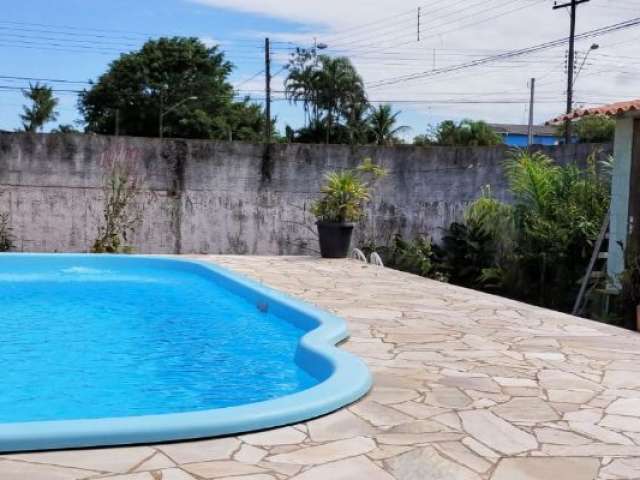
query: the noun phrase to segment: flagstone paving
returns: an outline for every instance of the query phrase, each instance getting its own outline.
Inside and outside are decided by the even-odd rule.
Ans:
[[[0,480],[73,480],[106,478],[124,480],[394,480],[593,480],[640,479],[640,335],[627,331],[397,272],[350,261],[330,261],[301,257],[204,257],[346,318],[352,337],[340,346],[366,360],[374,376],[374,388],[367,397],[338,412],[302,424],[228,438],[159,445],[0,456]]]

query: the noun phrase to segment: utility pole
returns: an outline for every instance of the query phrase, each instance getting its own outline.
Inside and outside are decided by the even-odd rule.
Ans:
[[[568,67],[567,92],[567,104],[566,113],[570,114],[573,108],[574,67],[575,57],[575,36],[577,9],[578,5],[589,2],[591,0],[571,0],[570,2],[562,4],[555,4],[553,7],[554,10],[570,7],[570,31],[569,44]],[[571,132],[571,121],[568,119],[565,123],[565,143],[570,144],[572,135]]]
[[[272,135],[271,128],[271,69],[270,46],[270,39],[266,37],[265,42],[265,116],[266,123],[265,132],[265,142],[270,144]]]
[[[528,135],[528,145],[530,148],[533,144],[534,138],[533,128],[534,118],[534,110],[535,88],[535,78],[531,78],[530,83],[530,97],[529,112]]]
[[[421,7],[418,7],[417,10],[417,42],[420,42],[421,40],[421,30],[420,32],[421,26]]]

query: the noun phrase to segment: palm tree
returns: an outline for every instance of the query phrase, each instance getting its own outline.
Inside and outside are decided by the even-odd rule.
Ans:
[[[311,121],[310,109],[313,108],[313,118],[318,121],[317,96],[317,71],[315,59],[315,55],[306,50],[298,49],[290,61],[288,69],[289,73],[285,82],[285,94],[288,100],[292,103],[302,102],[305,115],[305,124],[308,125]]]
[[[325,111],[326,137],[326,142],[329,143],[334,126],[341,117],[345,117],[349,106],[362,102],[366,102],[364,87],[364,82],[349,59],[345,57],[331,57],[323,55],[318,57],[321,65],[317,78],[318,96],[318,106]]]
[[[444,121],[437,127],[435,134],[435,140],[438,145],[447,146],[495,146],[503,143],[502,139],[485,121],[475,121],[466,119],[456,123],[450,120]]]
[[[53,96],[53,90],[49,87],[37,83],[34,85],[30,84],[29,90],[23,90],[23,95],[32,102],[32,106],[23,106],[24,113],[20,116],[23,122],[23,127],[26,132],[35,132],[41,129],[48,122],[56,120],[58,115],[55,109],[58,104],[58,99]]]
[[[371,131],[368,119],[367,113],[370,107],[367,103],[361,102],[351,105],[346,113],[346,127],[351,145],[352,144],[367,144],[371,135]]]
[[[392,145],[398,141],[397,135],[409,129],[409,126],[396,126],[397,119],[401,112],[400,111],[393,113],[391,105],[387,104],[383,104],[372,110],[368,118],[368,122],[376,144],[379,145]]]
[[[341,125],[341,121],[348,123],[352,115],[355,105],[367,104],[364,86],[364,82],[348,58],[344,57],[335,58],[324,55],[317,56],[313,53],[303,50],[299,50],[290,62],[289,73],[285,83],[285,89],[288,99],[293,103],[302,102],[308,119],[307,126],[314,125],[313,131],[321,126],[324,131],[324,138],[327,143],[334,137],[336,125]]]

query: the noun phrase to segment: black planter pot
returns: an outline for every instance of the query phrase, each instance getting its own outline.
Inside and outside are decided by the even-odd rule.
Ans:
[[[321,255],[324,258],[344,258],[348,257],[354,225],[353,223],[335,223],[318,221],[317,226],[318,230]]]

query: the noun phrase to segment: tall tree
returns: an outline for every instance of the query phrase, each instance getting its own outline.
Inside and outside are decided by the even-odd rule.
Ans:
[[[408,126],[396,126],[398,117],[401,112],[393,112],[390,104],[383,104],[371,110],[368,120],[371,132],[377,145],[392,145],[399,142],[398,135],[404,131],[410,130]]]
[[[457,123],[450,120],[445,121],[439,124],[431,135],[433,144],[444,146],[495,146],[503,143],[502,139],[485,121],[475,121],[466,119]],[[420,137],[419,141],[424,141]]]
[[[288,64],[288,74],[285,84],[285,93],[290,102],[295,103],[302,103],[305,115],[305,126],[309,126],[312,121],[318,121],[317,94],[318,88],[317,75],[318,65],[316,52],[310,50],[298,48]]]
[[[604,116],[588,116],[573,122],[572,133],[576,140],[580,143],[609,143],[614,140],[615,130],[615,120]],[[563,123],[558,129],[558,135],[563,137],[566,126]]]
[[[349,110],[356,105],[366,102],[366,97],[364,89],[364,82],[349,59],[345,57],[334,58],[322,55],[320,59],[322,67],[318,73],[319,90],[318,95],[318,106],[326,112],[325,118],[326,130],[326,142],[329,143],[336,123],[343,119],[347,119],[349,115]]]
[[[324,55],[316,55],[314,51],[298,50],[290,62],[288,76],[285,82],[286,97],[293,103],[303,103],[307,120],[306,127],[298,131],[297,139],[312,142],[350,143],[350,138],[354,138],[349,131],[347,124],[353,126],[367,104],[364,82],[348,58],[344,57],[335,58]]]
[[[51,87],[37,83],[34,85],[30,84],[29,89],[23,91],[23,96],[32,102],[30,106],[23,106],[24,113],[21,116],[24,130],[30,132],[35,132],[42,129],[45,124],[51,121],[56,121],[58,114],[55,109],[58,104],[58,99],[54,96]]]
[[[363,103],[356,103],[349,108],[345,125],[349,140],[349,143],[356,145],[369,143],[371,135],[371,130],[369,122],[368,112],[370,107],[367,103],[361,102]]]
[[[208,48],[197,38],[174,37],[148,41],[139,51],[121,55],[98,80],[91,88],[80,95],[79,108],[83,115],[88,131],[105,134],[115,133],[117,122],[119,132],[124,134],[151,137],[159,136],[162,124],[162,135],[168,137],[219,139],[230,139],[256,141],[260,139],[265,126],[265,121],[262,109],[246,99],[235,102],[233,86],[227,80],[234,67],[216,46]]]

